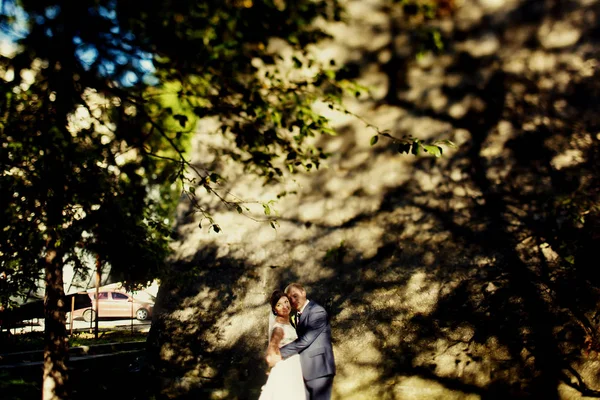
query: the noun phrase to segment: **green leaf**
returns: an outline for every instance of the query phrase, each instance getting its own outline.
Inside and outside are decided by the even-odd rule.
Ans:
[[[327,127],[323,127],[322,130],[322,132],[328,135],[333,136],[337,136],[337,132],[331,128]]]
[[[420,145],[418,141],[414,141],[412,145],[411,152],[413,155],[418,156],[419,154],[420,149]]]
[[[376,135],[374,136],[370,139],[370,144],[371,146],[375,145],[378,141],[380,136]]]
[[[181,127],[185,127],[186,122],[188,121],[188,117],[184,115],[180,114],[177,114],[172,117],[177,120],[181,126]]]
[[[438,146],[432,145],[427,145],[423,144],[422,146],[424,151],[429,153],[435,156],[436,157],[441,157],[442,153],[442,148]]]
[[[397,151],[400,153],[404,153],[408,154],[411,148],[411,145],[408,143],[399,143]]]
[[[568,256],[564,258],[567,263],[568,261],[568,263],[573,265],[575,263],[575,259],[574,256],[570,255],[571,256]]]
[[[439,31],[434,31],[432,34],[434,43],[436,47],[438,50],[442,50],[444,46],[443,47],[443,42],[441,34]]]
[[[280,113],[276,111],[273,111],[271,115],[272,120],[276,126],[281,127],[281,117],[282,117]]]
[[[221,178],[218,174],[214,173],[211,173],[209,177],[209,178],[213,183],[217,183],[220,178],[221,180]]]
[[[433,144],[440,145],[445,145],[452,148],[458,148],[458,146],[456,144],[449,140],[445,139],[446,140],[438,140],[433,142]]]
[[[302,63],[297,56],[293,56],[292,60],[294,64],[295,68],[300,68],[302,67]]]

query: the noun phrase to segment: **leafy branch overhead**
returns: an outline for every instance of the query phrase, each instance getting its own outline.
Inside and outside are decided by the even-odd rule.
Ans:
[[[218,185],[226,179],[215,173],[217,164],[227,158],[242,164],[249,171],[269,181],[285,179],[285,174],[318,169],[329,154],[309,143],[319,134],[336,135],[328,120],[313,109],[318,100],[345,113],[342,97],[361,93],[362,87],[338,77],[335,62],[321,64],[307,51],[307,46],[329,36],[310,24],[314,18],[340,19],[341,7],[328,1],[272,2],[179,2],[149,1],[138,7],[129,7],[126,2],[85,0],[68,7],[59,1],[42,4],[30,1],[4,1],[1,23],[5,31],[13,32],[14,51],[0,59],[3,78],[2,156],[7,169],[17,168],[21,173],[2,175],[8,193],[29,193],[6,217],[3,265],[36,265],[31,246],[43,248],[50,230],[40,231],[39,226],[60,226],[58,234],[72,236],[72,242],[62,240],[66,256],[78,265],[83,263],[72,250],[81,245],[95,253],[101,225],[92,221],[109,208],[108,200],[114,201],[125,222],[134,216],[119,204],[137,204],[141,221],[167,221],[161,231],[168,231],[169,215],[181,189],[205,218],[211,217],[196,196],[196,187],[202,187],[239,212],[248,212],[241,200],[231,201],[218,193]],[[193,166],[187,157],[198,123],[212,118],[218,120],[218,130],[234,146],[210,147],[215,162]],[[417,154],[420,148],[437,156],[442,154],[441,144],[426,144],[415,138],[391,139],[401,152]],[[48,165],[60,164],[65,182],[42,173]],[[56,200],[56,221],[49,222],[47,194],[60,195]],[[282,57],[278,48],[271,46],[275,37],[292,50],[290,56]],[[262,208],[269,222],[273,222],[272,206]],[[23,280],[22,292],[29,292],[35,283]],[[21,246],[24,231],[32,234],[26,247]],[[69,192],[53,191],[54,185],[69,188]],[[6,205],[20,198],[7,195]],[[7,254],[17,254],[12,260],[5,259]],[[29,221],[24,215],[37,216]],[[127,200],[131,193],[136,202]]]
[[[386,132],[381,132],[371,137],[370,144],[372,146],[376,145],[379,141],[379,136],[387,138],[396,149],[398,153],[407,154],[411,154],[418,157],[422,151],[436,157],[442,157],[444,146],[452,148],[458,147],[451,141],[446,139],[444,140],[437,140],[430,142],[424,142],[419,139],[412,136],[405,136],[399,139]]]
[[[335,63],[319,63],[307,49],[329,35],[312,23],[318,19],[339,21],[343,15],[340,3],[327,0],[269,1],[191,1],[149,0],[135,3],[111,0],[47,1],[7,0],[0,2],[0,27],[3,43],[0,59],[0,200],[3,205],[0,238],[0,268],[7,291],[0,292],[0,304],[9,306],[9,300],[45,289],[47,327],[54,329],[47,342],[47,360],[43,398],[66,398],[65,310],[58,305],[65,304],[62,269],[66,263],[85,276],[90,257],[96,259],[98,269],[111,265],[111,275],[131,287],[164,276],[163,262],[169,251],[174,211],[182,192],[214,232],[221,231],[197,193],[201,187],[234,210],[248,214],[247,201],[222,193],[227,176],[220,168],[230,159],[266,181],[283,180],[290,174],[318,169],[328,154],[312,143],[317,135],[336,135],[327,118],[315,111],[314,103],[323,102],[343,111],[343,96],[361,89],[339,77]],[[223,141],[196,143],[196,129],[211,120]],[[272,227],[278,226],[273,202],[258,203]],[[206,160],[192,163],[188,155],[196,145],[209,152]]]
[[[347,85],[336,78],[333,63],[320,64],[307,52],[307,46],[328,36],[310,23],[316,18],[340,19],[340,8],[329,1],[300,1],[284,5],[267,2],[191,2],[148,1],[132,8],[125,2],[83,0],[76,3],[19,1],[2,2],[0,23],[8,44],[0,59],[1,96],[0,113],[2,177],[3,226],[0,243],[0,263],[12,290],[1,294],[1,301],[38,291],[45,254],[54,246],[55,263],[67,262],[84,274],[87,256],[101,254],[101,265],[110,264],[113,271],[130,284],[142,283],[160,274],[159,267],[167,251],[173,211],[182,190],[216,233],[220,230],[196,194],[200,186],[237,211],[249,214],[246,200],[221,195],[221,186],[227,179],[214,171],[229,158],[268,181],[284,179],[285,174],[317,169],[328,155],[308,140],[320,134],[335,134],[327,119],[314,110],[314,102],[323,101],[339,105]],[[217,121],[220,134],[234,146],[209,145],[213,160],[203,165],[192,164],[188,156],[198,124],[208,120]],[[261,205],[267,221],[276,227],[276,214],[270,202]],[[275,39],[293,52],[284,58],[271,44]],[[125,261],[118,253],[125,246],[132,259]],[[123,240],[116,232],[126,233],[137,240]]]
[[[136,3],[108,0],[55,1],[7,0],[0,3],[0,26],[4,41],[0,62],[0,141],[2,224],[0,235],[0,268],[5,284],[0,295],[2,306],[9,306],[10,299],[45,290],[48,334],[46,363],[42,398],[67,398],[65,319],[62,267],[67,263],[86,275],[89,256],[97,256],[99,268],[110,263],[112,276],[133,285],[165,275],[161,267],[168,252],[174,209],[182,189],[193,195],[192,187],[202,186],[210,190],[222,180],[214,174],[215,164],[192,165],[187,157],[198,121],[216,118],[222,134],[237,145],[232,149],[214,148],[214,160],[229,158],[243,164],[250,171],[271,180],[290,170],[316,168],[324,153],[305,145],[307,137],[328,129],[326,120],[311,111],[310,104],[324,93],[325,80],[320,86],[317,69],[314,79],[292,79],[275,67],[277,52],[269,47],[275,38],[288,46],[308,62],[306,46],[328,36],[311,25],[315,18],[339,19],[339,8],[329,1],[263,2],[239,1],[211,1],[207,2],[150,0]],[[263,212],[273,214],[271,204]],[[282,164],[275,160],[281,154]]]

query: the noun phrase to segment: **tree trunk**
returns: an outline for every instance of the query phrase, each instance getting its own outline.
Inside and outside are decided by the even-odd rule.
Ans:
[[[67,367],[68,357],[68,339],[66,331],[65,293],[64,292],[61,253],[55,248],[56,238],[48,240],[48,248],[45,260],[45,282],[46,286],[44,302],[45,324],[45,337],[44,360],[43,379],[42,400],[51,400],[64,399],[68,397],[68,371]]]

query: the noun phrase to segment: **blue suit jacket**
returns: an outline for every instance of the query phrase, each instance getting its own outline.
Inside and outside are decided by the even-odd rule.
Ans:
[[[295,354],[299,354],[302,368],[303,376],[305,380],[310,380],[329,375],[335,375],[336,370],[331,340],[331,329],[326,309],[311,300],[307,305],[298,322],[297,329],[298,339],[280,348],[282,358],[285,359]]]

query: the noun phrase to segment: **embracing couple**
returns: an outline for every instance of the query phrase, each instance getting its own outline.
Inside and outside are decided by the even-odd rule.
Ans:
[[[266,360],[271,369],[266,383],[263,387],[259,400],[312,400],[317,399],[329,400],[331,397],[333,381],[336,371],[331,340],[331,328],[326,310],[320,305],[308,299],[304,287],[298,283],[292,283],[283,291],[276,289],[270,297],[271,315],[269,322],[269,344],[267,350]]]

